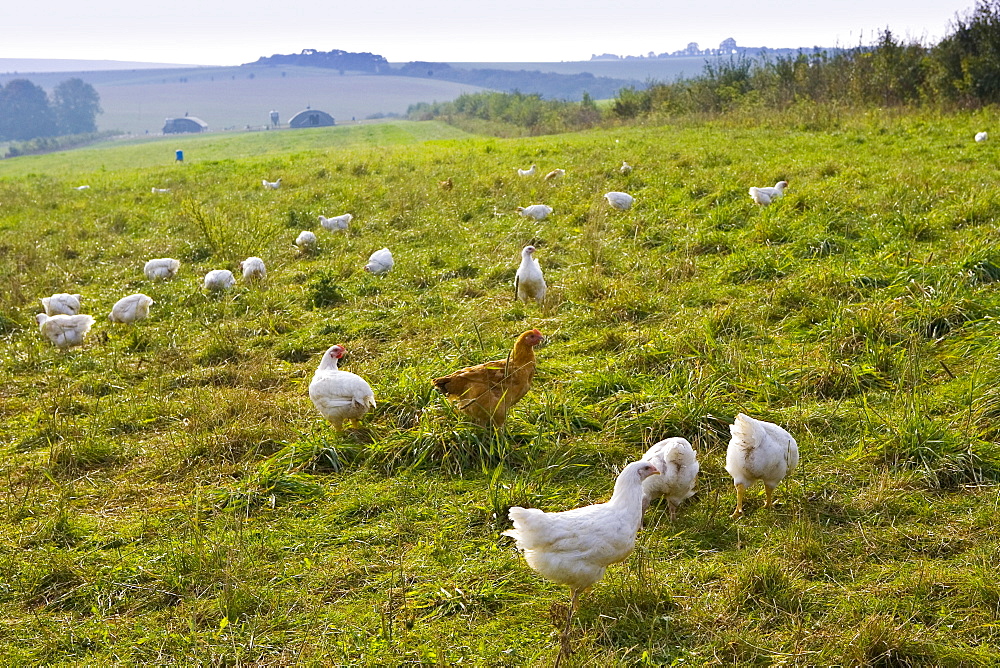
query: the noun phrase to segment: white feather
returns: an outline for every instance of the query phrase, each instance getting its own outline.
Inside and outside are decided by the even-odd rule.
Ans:
[[[671,437],[655,444],[643,455],[642,460],[651,462],[660,471],[660,475],[647,478],[643,483],[643,488],[647,501],[659,498],[666,498],[669,504],[671,520],[675,517],[676,509],[683,501],[695,493],[696,478],[700,468],[696,453],[689,441],[680,437]]]
[[[231,288],[235,283],[235,279],[231,271],[223,269],[216,269],[208,272],[204,278],[204,288],[208,290],[215,291],[223,290]]]
[[[618,210],[627,210],[634,204],[634,198],[630,195],[623,192],[613,191],[605,194],[604,197],[612,207]]]
[[[607,502],[561,512],[546,513],[538,509],[511,507],[508,514],[515,527],[503,533],[513,539],[530,567],[544,577],[554,582],[567,585],[575,592],[585,589],[601,579],[608,565],[624,560],[632,551],[641,521],[643,500],[643,481],[658,470],[648,462],[639,461],[628,464],[617,478],[611,499]]]
[[[149,307],[155,302],[148,296],[141,293],[137,293],[125,297],[117,301],[114,305],[109,315],[109,320],[113,322],[122,323],[131,323],[148,317],[149,311]]]
[[[308,230],[304,230],[300,232],[295,241],[295,245],[299,247],[302,250],[307,250],[315,248],[317,241],[316,234]]]
[[[537,204],[526,207],[517,207],[517,212],[523,216],[532,218],[540,221],[544,219],[553,212],[552,207],[541,204]]]
[[[335,345],[327,350],[313,377],[309,387],[309,396],[317,409],[337,430],[341,430],[344,420],[357,420],[376,405],[374,394],[369,384],[357,374],[337,369],[338,363],[344,352],[343,347]]]
[[[547,287],[538,260],[532,256],[536,249],[532,246],[526,246],[522,251],[520,264],[515,275],[515,282],[516,298],[521,301],[526,302],[530,299],[535,299],[539,304],[543,303]]]
[[[86,336],[94,322],[94,318],[89,315],[61,315],[48,316],[44,313],[36,314],[36,320],[39,325],[40,332],[52,343],[58,347],[64,349],[75,346],[82,345]]]
[[[243,275],[243,279],[248,281],[253,280],[261,280],[266,278],[266,269],[265,264],[261,258],[254,256],[250,256],[240,263],[239,267]]]
[[[373,252],[369,258],[368,262],[363,269],[375,275],[383,274],[391,270],[394,265],[394,259],[391,252],[387,247]]]
[[[794,471],[798,463],[799,455],[795,439],[784,429],[776,424],[755,419],[740,413],[730,427],[731,437],[728,447],[725,467],[734,480],[734,484],[750,487],[758,481],[773,489],[788,475]]]
[[[174,278],[179,271],[180,261],[172,258],[158,258],[147,261],[144,266],[144,273],[149,280],[165,280]]]
[[[319,216],[319,221],[322,227],[328,230],[333,231],[343,230],[347,229],[349,224],[353,218],[353,214],[347,213],[342,215],[329,218],[322,215]]]
[[[61,314],[66,315],[75,315],[79,313],[81,306],[81,295],[77,294],[57,293],[49,297],[42,298],[41,302],[47,316],[52,316]]]
[[[757,204],[762,206],[766,206],[776,199],[782,196],[784,190],[788,184],[786,181],[779,181],[772,187],[751,187],[748,192],[752,200]]]

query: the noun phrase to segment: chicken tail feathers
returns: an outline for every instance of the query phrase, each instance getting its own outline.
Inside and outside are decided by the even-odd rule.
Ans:
[[[730,431],[733,439],[741,446],[747,448],[754,447],[759,441],[758,427],[754,419],[742,413],[739,413],[730,427]]]

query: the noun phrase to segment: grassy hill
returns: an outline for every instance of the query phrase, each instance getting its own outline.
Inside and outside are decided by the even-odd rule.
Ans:
[[[0,74],[0,86],[15,78],[27,78],[49,91],[69,77],[78,77],[96,87],[104,113],[97,117],[99,130],[118,130],[135,134],[159,134],[165,118],[190,114],[206,121],[212,131],[260,129],[269,124],[269,111],[278,109],[283,123],[308,106],[330,112],[340,123],[381,115],[404,114],[410,104],[451,100],[463,93],[485,90],[480,86],[429,78],[371,75],[312,67],[243,65],[238,67],[186,67],[114,69],[96,71],[23,73],[9,72]],[[572,75],[584,72],[625,82],[650,80],[671,81],[679,76],[699,74],[707,60],[703,57],[662,59],[552,63],[466,63],[453,65],[461,69],[522,70]],[[528,92],[528,83],[518,87]]]
[[[526,665],[552,661],[567,591],[536,576],[502,536],[512,504],[559,510],[608,499],[616,470],[661,438],[678,434],[695,442],[702,465],[698,492],[671,523],[665,505],[651,506],[633,556],[610,571],[581,602],[568,665],[995,665],[1000,659],[999,539],[995,530],[1000,457],[997,444],[998,197],[993,184],[1000,146],[971,140],[994,116],[988,111],[954,117],[866,115],[836,119],[769,118],[766,126],[714,123],[613,129],[509,141],[456,135],[434,123],[192,138],[190,164],[157,164],[172,143],[135,144],[0,162],[0,413],[4,504],[0,505],[0,652],[11,664]],[[431,377],[506,354],[517,334],[535,326],[548,335],[533,389],[513,411],[504,434],[480,432],[430,389]],[[730,420],[740,411],[783,424],[797,438],[802,458],[798,471],[778,488],[779,508],[765,511],[755,489],[742,519],[729,519],[736,498],[723,467]],[[306,388],[322,352],[335,342],[350,351],[342,367],[368,378],[379,402],[360,430],[337,436],[311,406]],[[84,348],[62,353],[41,339],[33,319],[43,295],[76,292],[97,321]],[[512,302],[511,282],[523,245],[534,244],[552,293],[545,308]],[[236,266],[248,254],[268,262],[267,282],[209,296],[200,287],[206,270]],[[118,298],[140,290],[155,299],[150,318],[130,328],[104,318]],[[174,282],[149,283],[140,271],[146,259],[168,255],[184,263]],[[768,208],[755,208],[745,190],[781,179],[790,183],[787,195]],[[397,256],[395,270],[379,278],[361,271],[368,254],[385,245]],[[516,177],[515,167],[531,164],[567,171],[556,183]],[[299,255],[291,242],[301,229],[316,229],[321,244],[316,255]],[[316,215],[355,214],[347,233],[318,230]],[[601,196],[614,189],[637,197],[629,212],[610,211]],[[521,218],[513,209],[538,201],[555,209],[543,223]],[[280,178],[281,190],[264,191],[259,180]],[[628,177],[617,171],[623,158],[636,167]]]
[[[173,166],[173,172],[182,174],[188,165],[246,158],[276,153],[286,153],[323,149],[329,151],[339,148],[352,148],[360,145],[383,146],[420,143],[469,137],[467,133],[441,122],[420,123],[407,121],[394,121],[322,128],[290,129],[234,135],[213,133],[126,139],[103,143],[58,154],[40,155],[0,161],[0,177],[17,177],[41,173],[58,178],[75,179],[100,171]],[[185,164],[174,164],[177,149],[185,152]]]
[[[243,66],[239,67],[188,68],[94,72],[0,75],[0,85],[13,78],[27,78],[49,90],[65,79],[76,76],[93,85],[99,94],[104,113],[97,117],[99,130],[119,130],[137,134],[161,132],[165,118],[189,114],[203,119],[213,131],[232,129],[260,129],[268,124],[270,110],[278,109],[283,125],[295,114],[308,106],[326,111],[342,123],[375,115],[404,114],[410,104],[423,101],[452,99],[463,93],[481,91],[480,87],[443,81],[405,77],[362,75],[318,68],[288,67],[282,68]]]

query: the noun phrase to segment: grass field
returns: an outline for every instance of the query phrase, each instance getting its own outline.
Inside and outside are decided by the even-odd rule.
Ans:
[[[998,390],[998,144],[971,141],[996,113],[787,117],[756,123],[688,123],[513,140],[455,136],[436,124],[355,128],[192,139],[190,165],[159,164],[173,143],[113,147],[0,162],[0,404],[3,500],[0,516],[0,653],[10,665],[525,665],[550,663],[559,649],[554,630],[568,592],[534,574],[502,535],[511,504],[559,510],[607,499],[616,471],[660,438],[678,434],[695,442],[702,465],[698,491],[671,524],[664,504],[650,508],[633,556],[610,571],[581,602],[569,665],[996,665],[1000,659]],[[465,365],[505,356],[516,334],[534,326],[548,334],[533,388],[498,435],[473,428],[431,390],[429,379]],[[783,424],[799,440],[801,467],[778,489],[779,508],[764,511],[758,489],[749,495],[746,517],[729,519],[736,498],[723,467],[729,422],[740,411]],[[343,367],[369,379],[379,404],[360,429],[339,437],[314,411],[306,387],[323,351],[335,342],[349,349]],[[84,348],[62,353],[41,339],[33,319],[43,295],[77,291],[97,321]],[[513,303],[511,282],[523,245],[533,243],[551,289],[546,308]],[[249,254],[265,258],[268,282],[210,297],[199,286],[207,269],[231,268]],[[105,318],[116,299],[141,290],[156,300],[150,318],[131,328]],[[167,255],[183,261],[177,280],[151,285],[141,273],[144,260]],[[754,208],[745,190],[781,179],[790,183],[787,195],[769,208]],[[397,266],[380,278],[360,270],[370,252],[390,246]],[[319,252],[300,257],[290,242],[305,227],[318,230]],[[515,176],[516,166],[567,170],[555,184]],[[544,223],[516,217],[513,208],[539,201],[556,210]],[[346,234],[318,229],[316,215],[355,214]],[[601,195],[621,189],[637,197],[629,212],[608,210]],[[259,180],[280,178],[281,190],[264,191]],[[624,158],[636,168],[627,178],[616,170]]]
[[[16,177],[43,173],[48,176],[70,179],[75,187],[80,177],[95,173],[96,180],[102,181],[106,178],[117,178],[119,171],[134,167],[171,169],[154,173],[157,180],[170,180],[173,174],[185,174],[189,166],[210,164],[278,153],[293,153],[321,149],[331,150],[361,146],[380,147],[466,138],[471,135],[441,122],[418,123],[407,121],[372,122],[356,125],[232,134],[208,133],[104,142],[70,152],[0,161],[0,177]],[[184,151],[185,164],[175,164],[175,153],[178,149]]]
[[[94,86],[98,93],[104,113],[97,117],[98,130],[117,130],[137,134],[159,134],[166,118],[189,114],[203,119],[212,131],[261,128],[269,124],[269,110],[279,110],[281,123],[286,126],[293,115],[309,107],[328,111],[339,123],[380,114],[405,114],[410,104],[451,100],[463,93],[481,91],[479,87],[443,81],[405,77],[362,75],[321,68],[245,66],[234,67],[191,68],[15,75],[0,75],[0,84],[17,77],[27,78],[48,90],[70,77],[78,76]]]

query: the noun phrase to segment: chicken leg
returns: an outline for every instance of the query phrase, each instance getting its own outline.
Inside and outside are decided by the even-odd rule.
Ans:
[[[560,637],[560,650],[558,655],[554,664],[554,668],[559,668],[561,661],[565,655],[567,658],[571,652],[569,636],[572,621],[575,611],[580,590],[574,589],[571,596],[571,604],[568,612],[566,625]]]
[[[745,486],[736,482],[735,486],[737,497],[737,504],[735,510],[730,517],[734,519],[743,515],[743,503],[745,490]]]

